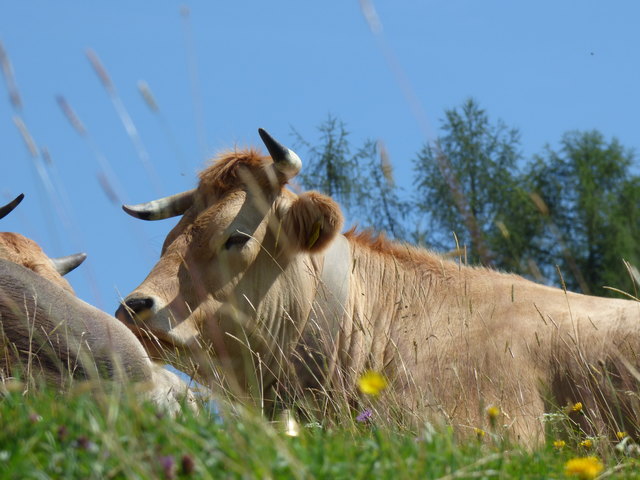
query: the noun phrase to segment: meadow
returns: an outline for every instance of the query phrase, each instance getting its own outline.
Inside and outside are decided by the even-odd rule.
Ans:
[[[215,411],[203,403],[198,414],[188,410],[174,417],[160,411],[152,404],[139,402],[133,392],[109,390],[80,382],[64,395],[47,388],[26,393],[22,382],[7,382],[0,403],[0,478],[24,479],[76,478],[91,479],[116,478],[140,479],[217,478],[350,478],[432,478],[436,479],[493,478],[640,478],[637,460],[638,447],[621,431],[619,441],[585,437],[572,419],[581,414],[580,405],[574,405],[545,416],[548,434],[545,444],[527,450],[503,435],[498,408],[487,409],[488,428],[461,439],[449,428],[426,423],[412,430],[386,417],[376,407],[382,398],[370,397],[372,407],[363,412],[344,413],[338,418],[318,418],[307,423],[297,422],[289,415],[276,422],[267,421],[259,412],[224,399],[217,399]]]

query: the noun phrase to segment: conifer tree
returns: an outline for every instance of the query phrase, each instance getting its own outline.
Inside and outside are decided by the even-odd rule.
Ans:
[[[298,177],[304,189],[317,190],[329,195],[341,204],[349,222],[356,224],[362,228],[369,228],[385,233],[392,238],[404,239],[406,234],[404,223],[409,204],[401,198],[401,194],[393,180],[392,168],[389,160],[380,143],[372,140],[365,140],[359,148],[352,147],[345,123],[330,115],[318,128],[320,135],[318,144],[312,144],[293,131],[297,138],[296,148],[306,149],[304,156],[305,168]]]
[[[454,233],[460,246],[466,248],[468,261],[515,271],[525,270],[522,264],[523,257],[528,248],[528,243],[539,227],[539,217],[521,180],[518,168],[522,160],[519,148],[519,132],[501,122],[492,123],[487,114],[474,99],[468,99],[461,107],[447,110],[441,128],[444,133],[433,143],[427,143],[419,153],[414,163],[415,179],[415,210],[429,220],[430,229],[423,234],[427,242],[440,249],[452,249]]]
[[[615,287],[633,294],[634,288],[622,260],[640,265],[640,178],[633,175],[630,169],[634,160],[633,152],[624,148],[615,138],[608,143],[600,132],[594,130],[583,132],[575,131],[566,133],[561,139],[559,151],[555,151],[547,146],[545,152],[534,159],[528,175],[535,191],[543,202],[542,208],[547,214],[544,232],[536,240],[539,263],[544,266],[547,276],[553,276],[552,267],[557,264],[560,268],[568,288],[597,295],[611,294],[604,286]]]

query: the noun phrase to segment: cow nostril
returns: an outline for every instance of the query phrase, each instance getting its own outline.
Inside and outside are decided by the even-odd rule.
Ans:
[[[115,314],[116,317],[123,321],[133,321],[135,317],[138,320],[142,320],[149,315],[144,315],[144,313],[150,314],[154,304],[153,298],[147,297],[135,297],[126,300],[120,305]]]
[[[152,298],[146,297],[141,298],[133,298],[125,301],[125,306],[134,313],[139,313],[143,311],[152,309],[154,302]]]

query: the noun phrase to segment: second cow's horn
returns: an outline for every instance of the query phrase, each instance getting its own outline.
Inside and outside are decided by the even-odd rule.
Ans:
[[[76,268],[86,259],[87,255],[84,253],[80,253],[56,258],[50,258],[51,262],[58,273],[63,276]]]
[[[25,195],[21,193],[13,200],[4,206],[0,207],[0,219],[4,217],[10,213],[23,199]]]

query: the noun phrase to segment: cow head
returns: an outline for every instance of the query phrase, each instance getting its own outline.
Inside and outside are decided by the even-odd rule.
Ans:
[[[51,258],[46,255],[37,243],[19,234],[10,232],[0,232],[0,258],[16,263],[32,270],[39,275],[72,293],[73,289],[67,281],[62,276],[68,273],[80,265],[86,258],[86,254],[82,253],[56,258]],[[25,195],[21,194],[11,202],[0,208],[0,219],[9,214],[23,199]]]
[[[165,240],[160,259],[144,281],[124,300],[115,315],[139,335],[152,355],[158,355],[158,346],[189,353],[191,359],[214,357],[232,367],[236,375],[242,376],[243,360],[247,356],[260,357],[265,369],[276,368],[278,353],[283,354],[299,335],[309,314],[317,283],[313,258],[329,244],[342,227],[343,218],[337,203],[316,191],[297,195],[284,187],[301,169],[301,161],[295,153],[277,142],[263,129],[258,132],[272,157],[263,156],[254,150],[235,151],[222,155],[200,174],[200,184],[193,190],[145,204],[123,207],[126,212],[139,219],[154,220],[181,215],[181,219]]]

